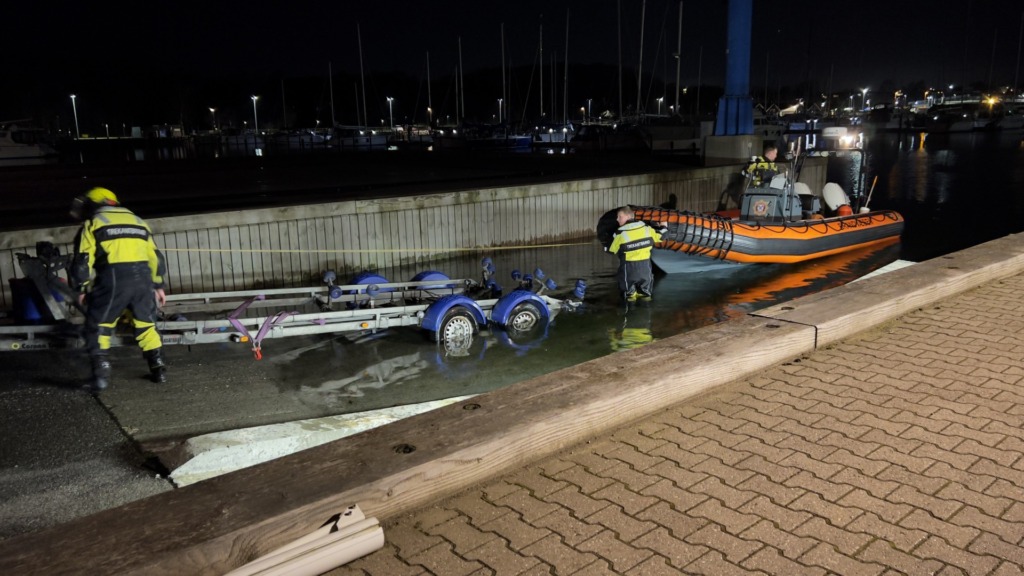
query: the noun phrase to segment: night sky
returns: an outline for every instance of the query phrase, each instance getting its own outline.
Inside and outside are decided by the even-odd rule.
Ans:
[[[218,124],[235,126],[252,115],[250,95],[258,93],[267,125],[303,125],[330,120],[332,88],[337,123],[355,123],[360,73],[356,26],[360,26],[370,124],[388,115],[387,96],[393,97],[395,121],[424,121],[427,99],[427,55],[429,51],[432,105],[437,114],[454,113],[454,73],[460,36],[469,114],[484,119],[495,112],[501,92],[501,25],[510,72],[507,82],[514,117],[533,118],[538,99],[537,53],[542,22],[546,92],[557,83],[556,107],[576,109],[589,100],[597,108],[618,110],[618,58],[617,7],[621,5],[623,79],[623,101],[633,106],[637,100],[636,68],[640,58],[642,0],[522,0],[508,2],[459,0],[343,2],[290,1],[251,2],[23,3],[5,7],[5,88],[0,98],[0,119],[31,117],[41,124],[67,129],[71,113],[70,94],[75,93],[83,132],[104,124],[182,123],[200,130],[211,127],[209,107],[216,107]],[[750,89],[754,98],[787,101],[825,91],[851,91],[866,87],[879,96],[900,87],[915,92],[931,85],[997,86],[1019,84],[1019,41],[1024,5],[1014,0],[968,0],[827,2],[804,0],[777,2],[755,0]],[[713,108],[714,89],[725,82],[726,0],[688,0],[683,3],[681,86],[692,88],[700,79]],[[647,0],[643,35],[642,106],[664,93],[668,104],[674,81],[679,1]],[[569,97],[562,96],[567,12]],[[327,81],[329,64],[334,74],[333,85]],[[559,65],[552,79],[552,58]]]

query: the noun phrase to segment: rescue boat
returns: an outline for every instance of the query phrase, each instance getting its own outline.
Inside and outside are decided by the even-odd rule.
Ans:
[[[901,235],[905,221],[898,212],[890,210],[871,211],[866,205],[854,213],[843,189],[835,183],[826,184],[820,196],[813,194],[805,183],[790,183],[784,175],[777,175],[767,185],[747,188],[737,212],[698,213],[659,207],[634,206],[635,218],[655,225],[664,224],[667,229],[652,254],[652,262],[665,273],[685,273],[732,269],[749,264],[791,264],[893,242]],[[602,241],[614,231],[603,217],[597,232]]]

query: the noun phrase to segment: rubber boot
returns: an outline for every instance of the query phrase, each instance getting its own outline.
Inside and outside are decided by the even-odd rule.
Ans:
[[[92,358],[92,367],[93,375],[91,383],[87,388],[92,392],[99,392],[105,389],[109,386],[111,375],[111,362],[104,356],[100,356]]]
[[[167,383],[166,369],[166,365],[162,356],[162,351],[159,347],[142,353],[147,362],[149,367],[151,380],[155,383]]]

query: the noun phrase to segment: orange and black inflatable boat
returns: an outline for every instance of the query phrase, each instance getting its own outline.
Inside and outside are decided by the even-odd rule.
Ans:
[[[665,223],[668,227],[658,248],[714,259],[743,263],[795,263],[889,242],[901,235],[905,221],[899,213],[887,209],[852,215],[777,222],[762,222],[728,218],[713,214],[701,214],[654,207],[634,207],[635,219],[655,223]]]

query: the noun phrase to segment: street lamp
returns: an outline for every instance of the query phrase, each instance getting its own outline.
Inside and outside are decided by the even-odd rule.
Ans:
[[[76,133],[76,139],[80,139],[79,123],[78,125],[76,102],[76,95],[71,93],[70,97],[72,102],[73,107],[73,111],[75,123]]]
[[[663,97],[659,97],[658,99],[657,97],[658,109],[658,114],[660,117],[661,111],[661,106],[664,99]]]
[[[210,106],[209,111],[211,112],[212,122],[212,127],[215,132],[216,130],[216,118],[215,113],[216,109]]]
[[[427,107],[428,117],[428,126],[432,126],[432,115],[433,111],[431,107]]]
[[[104,124],[106,133],[106,138],[109,139],[109,124],[107,123]]]
[[[502,107],[503,99],[499,97],[498,102],[498,122],[501,123],[502,121]]]
[[[592,116],[592,109],[591,107],[592,103],[592,99],[588,98],[587,101],[587,118],[588,122],[589,120]]]
[[[862,89],[862,110],[867,108],[866,107],[866,95],[869,89],[868,87]]]
[[[387,97],[389,108],[389,124],[392,131],[394,127],[393,122],[393,103],[394,97]]]
[[[255,95],[251,95],[251,99],[253,103],[254,117],[254,133],[258,135],[258,121],[256,103],[259,97]]]

